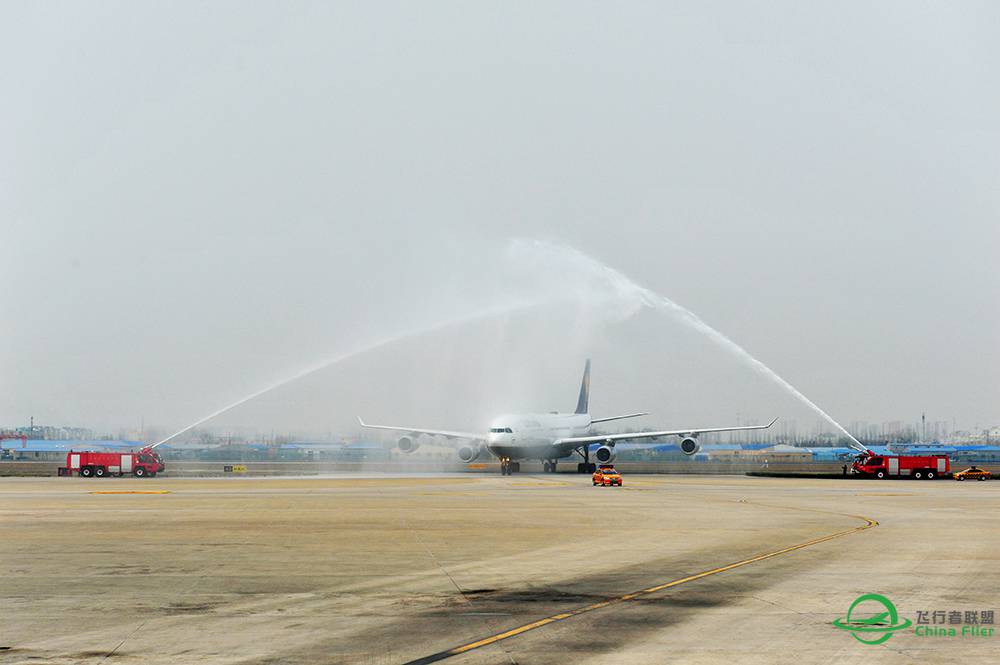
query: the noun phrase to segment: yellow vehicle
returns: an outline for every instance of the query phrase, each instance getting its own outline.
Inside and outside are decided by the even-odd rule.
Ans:
[[[984,481],[991,478],[991,473],[986,470],[973,466],[969,468],[953,474],[953,478],[959,481],[963,481],[967,479],[974,480]]]
[[[616,485],[622,487],[622,478],[612,465],[601,465],[594,473],[592,477],[593,486],[612,486]]]

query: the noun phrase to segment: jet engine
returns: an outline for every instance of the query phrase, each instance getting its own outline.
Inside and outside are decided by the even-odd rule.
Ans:
[[[464,445],[458,449],[458,456],[463,463],[468,463],[472,462],[480,456],[483,450],[482,446]]]
[[[680,448],[683,453],[687,455],[693,455],[699,452],[701,447],[696,438],[692,437],[684,437],[680,443]]]
[[[419,442],[410,437],[405,436],[398,439],[398,448],[405,453],[414,453],[419,447]]]
[[[595,450],[593,454],[598,463],[603,464],[607,464],[613,462],[616,458],[616,454],[613,446],[603,445]]]

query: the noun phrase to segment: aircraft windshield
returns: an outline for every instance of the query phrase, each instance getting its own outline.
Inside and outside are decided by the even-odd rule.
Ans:
[[[513,433],[511,428],[507,427],[505,428],[491,428],[490,431],[492,433],[509,433],[507,434]]]

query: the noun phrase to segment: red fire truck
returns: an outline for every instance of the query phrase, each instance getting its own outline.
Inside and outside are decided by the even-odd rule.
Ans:
[[[75,471],[82,477],[104,477],[110,475],[122,476],[128,474],[138,477],[153,477],[159,472],[164,471],[165,466],[159,455],[151,447],[144,447],[138,452],[114,452],[70,451],[67,455],[66,467],[59,468],[58,476],[72,476]]]
[[[894,477],[909,477],[915,479],[932,479],[949,475],[951,471],[949,457],[944,455],[911,456],[879,455],[869,450],[857,457],[852,466],[852,472],[867,477],[879,478]]]

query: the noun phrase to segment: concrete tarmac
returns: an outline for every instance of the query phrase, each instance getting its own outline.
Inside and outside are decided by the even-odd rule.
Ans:
[[[626,476],[624,488],[593,488],[587,475],[543,474],[506,477],[478,475],[301,478],[5,479],[0,483],[0,663],[559,663],[945,663],[995,657],[1000,642],[981,621],[978,636],[962,635],[967,611],[983,619],[1000,604],[1000,530],[997,526],[1000,482],[812,480],[715,476]],[[831,623],[845,616],[852,601],[865,592],[883,594],[914,624],[878,645],[863,644]],[[921,613],[927,611],[928,628],[956,628],[956,637],[919,635]],[[961,611],[962,623],[946,623]]]

